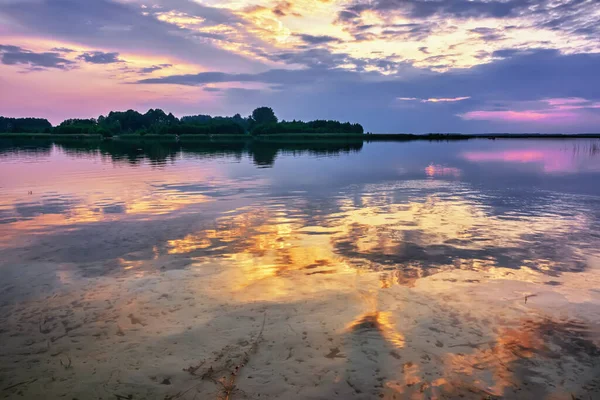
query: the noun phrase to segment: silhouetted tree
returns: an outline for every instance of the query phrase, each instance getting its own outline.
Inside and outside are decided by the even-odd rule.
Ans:
[[[0,132],[9,133],[49,133],[52,128],[51,123],[47,119],[37,118],[6,118],[0,116]]]
[[[289,122],[283,121],[279,123],[256,125],[252,130],[252,135],[263,135],[285,133],[303,133],[312,134],[316,133],[347,134],[360,134],[364,133],[363,127],[359,124],[342,123],[338,121],[331,121],[319,120],[308,122],[298,121]]]
[[[190,124],[204,124],[208,123],[212,120],[212,116],[208,115],[197,115],[193,116],[185,116],[180,119],[181,123]]]
[[[258,125],[269,124],[275,124],[279,121],[271,107],[261,107],[254,110],[252,114],[252,118],[254,122]]]
[[[244,134],[250,129],[250,121],[242,117],[239,113],[231,117],[224,117],[218,116],[214,117],[207,115],[185,116],[181,118],[181,123],[185,125],[198,126],[203,126],[205,130],[210,130],[221,133]],[[207,127],[212,126],[212,129]],[[189,132],[189,129],[185,130]],[[196,130],[199,132],[202,130]]]
[[[224,134],[243,135],[249,132],[255,135],[264,135],[282,133],[330,133],[363,134],[363,127],[359,124],[342,123],[338,121],[318,120],[309,122],[297,121],[285,121],[279,122],[273,110],[268,107],[261,107],[254,110],[251,116],[244,118],[239,114],[229,117],[203,115],[187,116],[177,119],[172,113],[166,114],[162,109],[150,109],[144,115],[134,110],[120,111],[112,111],[106,116],[100,116],[96,119],[67,119],[55,128],[45,119],[31,118],[6,118],[0,117],[0,132],[21,132],[25,133],[52,132],[58,134],[100,134],[107,137],[120,134],[133,133],[144,135],[149,133],[156,134],[178,134],[217,135]]]
[[[54,128],[53,133],[60,134],[92,134],[97,132],[98,125],[96,119],[69,119],[62,122],[61,124]]]

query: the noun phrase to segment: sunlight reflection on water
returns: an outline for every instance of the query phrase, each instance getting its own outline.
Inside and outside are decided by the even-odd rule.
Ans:
[[[108,383],[112,391],[173,396],[193,379],[182,368],[218,353],[226,372],[248,352],[247,343],[266,312],[270,351],[262,351],[249,367],[256,378],[239,383],[245,393],[263,393],[267,398],[325,396],[393,398],[394,394],[422,398],[501,396],[525,398],[538,395],[569,399],[571,395],[594,395],[600,391],[598,353],[600,327],[600,234],[600,157],[597,140],[545,141],[517,140],[449,143],[397,143],[309,145],[214,145],[210,147],[152,143],[136,144],[118,142],[41,144],[0,143],[0,267],[4,273],[0,295],[2,354],[9,363],[0,364],[0,383],[4,383],[11,363],[29,362],[39,354],[70,354],[80,360],[104,359],[104,364],[81,364],[60,382],[42,380],[28,387],[30,397],[47,390],[58,396],[66,391],[86,398],[86,388]],[[273,387],[260,380],[276,371],[285,378]],[[62,366],[50,358],[47,374],[60,374]],[[164,375],[180,386],[168,388],[155,377]],[[213,393],[220,388],[209,381],[199,394]],[[561,379],[565,362],[576,371]],[[164,358],[165,365],[149,363],[145,357]],[[120,371],[122,381],[112,381],[111,369]],[[33,372],[19,367],[20,382]],[[147,343],[146,353],[136,350],[140,343]],[[309,380],[319,370],[320,382]]]

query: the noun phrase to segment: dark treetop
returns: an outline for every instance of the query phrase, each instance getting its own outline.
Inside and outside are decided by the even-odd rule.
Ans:
[[[172,114],[159,109],[151,109],[144,114],[131,110],[120,112],[111,112],[106,116],[100,116],[96,119],[67,119],[54,128],[46,119],[24,118],[17,119],[0,117],[0,132],[9,133],[42,133],[65,134],[100,134],[106,137],[123,134],[137,134],[141,135],[152,134],[183,135],[195,134],[200,135],[217,135],[221,134],[236,135],[262,135],[282,133],[304,133],[308,134],[325,133],[363,134],[363,127],[359,124],[343,123],[336,121],[317,120],[309,122],[295,121],[289,122],[279,121],[272,109],[268,107],[261,107],[254,110],[252,115],[245,118],[238,114],[231,117],[214,117],[207,115],[186,116],[179,119]]]

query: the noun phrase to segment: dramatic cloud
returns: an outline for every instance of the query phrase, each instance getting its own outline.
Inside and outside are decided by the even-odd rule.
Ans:
[[[510,52],[511,56],[499,60],[494,63],[481,65],[467,70],[459,70],[442,73],[432,73],[425,70],[408,69],[397,75],[382,75],[375,73],[362,73],[339,68],[275,69],[256,74],[230,74],[219,72],[205,72],[197,74],[175,75],[141,80],[137,83],[155,84],[201,85],[211,83],[236,82],[256,82],[287,85],[304,84],[326,85],[354,83],[361,86],[385,87],[384,93],[396,92],[392,99],[405,98],[424,99],[434,101],[463,101],[469,99],[463,94],[468,94],[472,98],[484,98],[528,100],[533,97],[552,98],[578,97],[587,98],[594,98],[598,96],[597,85],[593,84],[600,64],[600,54],[563,55],[554,50],[521,51]]]
[[[527,49],[544,47],[570,53],[579,52],[600,51],[600,42],[596,39],[600,33],[600,8],[596,0],[374,0],[368,2],[356,1],[345,6],[338,14],[337,24],[357,41],[381,44],[386,43],[397,43],[396,48],[402,49],[403,56],[412,58],[417,65],[443,70],[451,68],[466,67],[492,61],[492,52],[509,48]],[[439,58],[443,58],[444,62],[436,65]],[[432,54],[429,58],[422,56]]]
[[[375,0],[366,4],[359,2],[342,12],[347,17],[355,17],[367,11],[382,12],[398,11],[411,18],[429,18],[436,15],[440,15],[448,17],[475,18],[483,18],[487,17],[500,18],[519,15],[522,11],[535,4],[537,1],[529,0],[487,1],[473,0],[439,0],[435,1],[425,0]]]
[[[190,35],[193,31],[179,27],[175,24],[159,20],[154,13],[160,9],[151,7],[143,9],[141,5],[130,2],[126,4],[109,0],[91,0],[83,2],[76,0],[24,0],[17,2],[0,2],[0,16],[14,26],[14,30],[20,34],[37,35],[83,44],[89,48],[118,49],[122,53],[128,51],[138,51],[176,57],[186,60],[222,67],[233,64],[248,68],[257,63],[209,43],[203,43],[193,39]],[[240,19],[228,11],[198,5],[191,1],[176,0],[167,4],[179,5],[212,23],[229,23]]]
[[[594,15],[596,2],[591,0],[472,0],[374,0],[367,3],[359,1],[340,12],[340,19],[345,20],[356,18],[367,12],[383,14],[396,12],[406,17],[414,19],[424,19],[438,16],[446,18],[492,18],[501,19],[521,17],[536,17],[541,24],[555,26],[585,24],[590,20],[585,18],[585,13]]]
[[[61,57],[60,53],[52,52],[46,52],[38,53],[21,48],[21,47],[9,45],[0,45],[0,57],[3,65],[23,65],[27,66],[32,70],[41,70],[51,68],[65,70],[69,68],[74,62]]]
[[[114,52],[110,53],[106,53],[98,51],[88,52],[84,53],[77,57],[79,59],[84,61],[88,63],[97,64],[107,64],[123,62],[124,61],[119,59],[119,53]]]
[[[272,105],[282,118],[333,118],[362,122],[369,131],[384,132],[598,131],[599,125],[600,83],[596,74],[600,67],[600,7],[596,0],[232,0],[87,0],[36,0],[0,1],[0,43],[11,43],[0,48],[2,85],[20,96],[0,92],[0,109],[24,116],[37,103],[36,113],[71,117],[75,109],[82,109],[80,116],[94,116],[118,107],[143,109],[161,107],[180,115],[186,113],[247,114],[257,105]],[[19,74],[44,69],[44,74]],[[77,87],[77,91],[66,91],[64,85]]]

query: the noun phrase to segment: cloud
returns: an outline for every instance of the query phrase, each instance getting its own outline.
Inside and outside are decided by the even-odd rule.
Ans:
[[[68,48],[62,47],[56,47],[51,49],[51,51],[57,52],[60,53],[72,53],[76,51]]]
[[[20,47],[12,45],[0,45],[0,51],[5,52],[18,52],[23,51]]]
[[[368,3],[360,2],[355,2],[340,12],[339,18],[345,20],[359,17],[363,12],[381,13],[399,12],[406,17],[414,19],[424,19],[438,16],[460,18],[505,18],[531,16],[552,18],[561,21],[570,16],[573,20],[573,15],[585,10],[590,10],[593,6],[594,1],[576,0],[565,0],[561,1],[543,0],[437,0],[373,0]],[[564,18],[554,18],[561,14]]]
[[[272,9],[272,13],[279,17],[283,17],[288,15],[290,14],[297,17],[301,17],[301,14],[295,11],[292,10],[294,10],[294,6],[292,2],[288,1],[281,1]]]
[[[146,53],[176,58],[210,67],[261,70],[262,63],[249,59],[196,38],[194,30],[178,27],[173,24],[157,19],[155,13],[161,11],[165,12],[164,8],[143,8],[133,2],[123,2],[107,0],[91,0],[83,2],[78,0],[24,0],[17,2],[0,3],[0,15],[3,21],[7,21],[15,32],[21,35],[39,35],[69,42],[79,43],[90,48],[109,49],[116,52]],[[242,18],[227,10],[202,6],[191,1],[175,0],[167,2],[158,0],[153,3],[169,8],[178,7],[181,12],[186,12],[204,18],[206,24],[243,24]]]
[[[469,30],[469,32],[474,33],[479,35],[481,40],[488,42],[500,41],[505,38],[504,32],[498,29],[491,28],[485,27],[474,28]]]
[[[49,69],[49,68],[56,69],[66,70],[76,63],[72,61],[64,58],[58,53],[54,52],[47,52],[37,53],[17,46],[9,45],[0,45],[0,57],[3,65],[23,65],[28,66],[30,71],[39,71]]]
[[[354,71],[335,68],[330,68],[315,66],[311,68],[299,69],[272,69],[261,73],[253,74],[232,74],[220,72],[205,72],[194,74],[173,75],[154,78],[149,78],[138,80],[136,84],[165,84],[189,86],[200,86],[213,83],[242,83],[246,82],[261,83],[273,85],[295,86],[316,84],[321,86],[343,82],[359,81],[370,77],[373,79],[384,79],[384,77],[377,73],[368,73],[360,74]]]
[[[403,72],[386,76],[375,72],[360,72],[336,68],[331,69],[315,67],[293,70],[272,70],[257,74],[230,74],[215,72],[187,75],[176,75],[140,81],[146,84],[206,85],[212,83],[237,82],[254,82],[266,85],[280,85],[284,90],[278,91],[265,90],[254,94],[254,100],[263,104],[275,104],[282,118],[332,118],[362,122],[368,130],[376,132],[482,132],[531,131],[532,123],[540,123],[545,131],[576,132],[597,130],[599,108],[594,108],[600,101],[600,82],[596,79],[600,64],[600,54],[579,54],[565,55],[555,50],[539,49],[525,52],[512,51],[510,57],[500,58],[494,62],[471,68],[438,73],[406,66]],[[251,107],[248,100],[227,92],[224,100],[229,107]],[[569,124],[546,124],[552,117],[566,122],[570,110],[558,109],[571,106],[587,107],[576,112],[580,118],[569,119]],[[415,104],[406,109],[398,107],[398,97]],[[435,107],[435,119],[431,114],[431,104],[446,104],[443,108]],[[303,107],[298,107],[297,98],[302,98]],[[554,108],[551,117],[546,110]]]
[[[112,52],[154,54],[198,65],[200,70],[220,70],[228,72],[258,72],[288,64],[332,67],[331,63],[360,71],[373,70],[388,73],[395,72],[400,63],[409,63],[437,70],[471,66],[493,61],[492,52],[505,47],[525,48],[539,46],[573,52],[600,47],[594,34],[597,29],[589,0],[381,0],[340,2],[313,0],[298,2],[274,0],[265,4],[251,6],[249,0],[220,2],[217,8],[189,0],[154,0],[150,3],[140,0],[88,0],[85,7],[77,0],[24,0],[0,4],[1,17],[24,34],[39,34]],[[341,9],[339,25],[326,26],[323,21],[331,20]],[[334,47],[337,53],[315,52],[329,46]],[[371,48],[382,51],[381,55],[368,54]],[[61,24],[61,19],[68,18],[69,25]],[[315,23],[324,28],[315,31]],[[299,16],[307,20],[298,23]]]
[[[202,73],[194,74],[174,75],[156,78],[148,78],[137,81],[138,84],[171,84],[191,86],[197,86],[211,83],[234,82],[247,82],[258,81],[259,77],[248,74],[230,74],[219,72],[204,72]]]
[[[422,103],[446,103],[462,101],[467,100],[471,98],[470,96],[462,96],[464,97],[442,98],[434,98],[420,99],[412,97],[398,97],[397,99],[401,101],[418,101]]]
[[[409,50],[399,53],[419,65],[442,70],[459,67],[467,67],[492,61],[492,51],[507,48],[529,49],[542,47],[558,49],[566,53],[586,53],[600,50],[600,45],[597,38],[600,34],[597,1],[585,0],[373,0],[368,2],[362,1],[349,2],[338,15],[337,24],[357,42],[390,43],[400,41],[403,48]],[[425,60],[421,55],[429,53],[434,57],[446,57],[446,61],[437,67],[435,58]],[[424,48],[427,52],[413,53]],[[448,55],[448,50],[455,54]]]
[[[357,69],[363,69],[366,64],[363,60],[353,57],[345,53],[334,53],[327,49],[323,48],[311,48],[311,49],[300,51],[294,50],[296,51],[278,52],[267,55],[268,59],[272,61],[286,63],[284,64],[299,65],[315,68],[335,68],[339,66],[352,64]]]
[[[427,18],[436,15],[441,15],[465,18],[502,18],[517,15],[524,9],[535,3],[531,0],[488,1],[468,0],[442,0],[438,1],[408,0],[396,1],[382,0],[377,2],[377,11],[393,10],[399,8],[407,13],[407,15],[414,18]]]
[[[423,100],[422,101],[422,102],[431,103],[436,103],[455,102],[462,101],[472,98],[469,96],[464,96],[464,97],[444,98],[431,98]]]
[[[152,66],[139,69],[138,72],[141,74],[149,74],[153,72],[167,68],[172,67],[172,64],[160,64],[158,65],[154,65]]]
[[[462,118],[468,120],[504,121],[514,122],[531,121],[536,121],[569,117],[574,116],[571,114],[551,114],[528,110],[524,111],[513,111],[510,110],[506,111],[471,111],[461,115]]]
[[[114,52],[105,53],[100,51],[95,51],[93,52],[86,52],[81,54],[77,58],[84,61],[88,63],[97,64],[107,64],[125,62],[118,58],[120,53]]]
[[[508,102],[503,106],[504,110],[478,110],[472,111],[459,115],[462,119],[469,120],[498,121],[511,123],[518,122],[540,122],[560,124],[573,123],[574,120],[579,119],[591,118],[593,120],[600,121],[600,113],[593,113],[600,109],[600,101],[592,101],[587,99],[571,97],[572,98],[558,98],[544,99],[537,101],[524,101]]]
[[[591,101],[586,99],[580,98],[572,97],[570,98],[562,98],[544,99],[543,101],[553,108],[560,110],[578,110],[587,109],[591,110],[596,109],[600,109],[600,101]]]
[[[315,45],[334,43],[340,43],[341,39],[332,36],[322,35],[316,35],[302,34],[298,34],[294,36],[297,36],[304,42],[308,44]]]
[[[245,114],[258,104],[274,104],[283,118],[331,118],[358,121],[374,132],[481,131],[530,128],[536,124],[552,129],[549,115],[578,115],[568,128],[574,130],[594,129],[600,90],[596,71],[600,69],[600,52],[597,2],[589,0],[395,0],[345,1],[305,0],[296,2],[273,0],[255,7],[250,0],[199,3],[194,0],[67,0],[0,1],[0,35],[24,39],[2,49],[2,62],[27,66],[27,71],[75,68],[75,62],[115,63],[125,54],[129,64],[117,64],[113,74],[100,74],[99,68],[82,68],[72,72],[73,78],[86,82],[105,113],[115,100],[99,99],[96,83],[104,89],[127,80],[132,91],[146,92],[144,106],[165,106],[179,113],[201,104],[208,112],[221,113],[237,112]],[[46,53],[27,52],[25,43],[47,43],[50,38],[56,47]],[[29,89],[26,77],[17,76],[15,69],[3,68],[13,75],[1,79]],[[51,94],[50,84],[36,87],[40,94]],[[99,49],[103,52],[72,53],[71,49]],[[133,107],[141,103],[128,98]],[[14,100],[3,97],[4,105]],[[46,61],[34,60],[36,54]]]
[[[516,49],[503,49],[501,50],[497,50],[492,53],[493,58],[494,57],[503,58],[509,58],[513,56],[518,55],[525,54],[527,51]]]
[[[240,25],[245,25],[247,22],[236,13],[224,7],[212,7],[201,4],[195,1],[185,0],[154,0],[152,8],[144,10],[157,15],[169,11],[173,11],[202,19],[205,26]]]
[[[565,55],[556,50],[546,49],[537,49],[523,52],[513,51],[510,57],[491,63],[477,66],[467,70],[457,70],[437,75],[435,79],[423,83],[427,86],[437,85],[440,90],[449,94],[440,97],[456,97],[455,91],[462,85],[464,90],[470,93],[478,93],[487,98],[523,100],[530,100],[536,98],[558,98],[571,97],[594,98],[598,96],[598,83],[594,76],[593,70],[600,67],[600,53],[580,54]]]
[[[393,93],[392,100],[401,97],[412,97],[420,99],[454,99],[464,97],[464,92],[475,98],[488,98],[522,100],[537,98],[554,98],[577,97],[592,99],[598,97],[597,70],[600,70],[600,53],[564,55],[555,50],[539,49],[526,52],[514,52],[511,57],[498,60],[493,63],[480,65],[469,69],[459,69],[441,73],[434,73],[405,65],[404,71],[386,76],[376,73],[358,72],[339,68],[315,67],[292,70],[276,69],[256,74],[230,74],[219,72],[205,72],[197,74],[175,75],[138,81],[144,84],[161,84],[200,85],[209,83],[230,82],[258,82],[291,85],[300,83],[321,85],[325,84],[348,83],[363,87],[366,82],[373,82],[368,86],[377,87],[381,86],[385,93]]]

